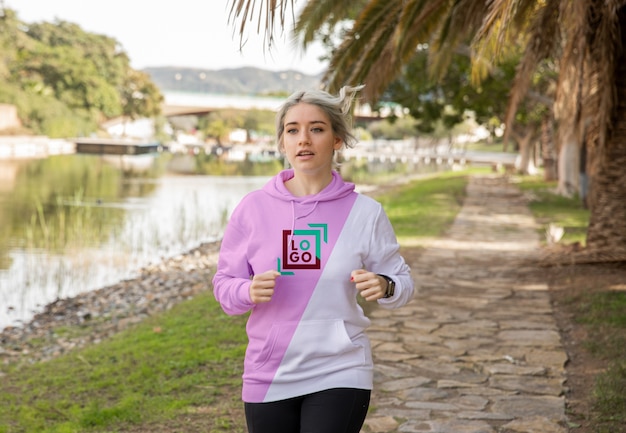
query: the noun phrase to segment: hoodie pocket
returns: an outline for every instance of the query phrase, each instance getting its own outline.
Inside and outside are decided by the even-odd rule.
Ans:
[[[313,375],[351,367],[361,366],[367,363],[365,346],[359,340],[367,338],[361,333],[357,343],[353,342],[348,334],[343,320],[334,320],[319,320],[305,321],[298,323],[282,323],[273,325],[265,344],[255,363],[255,367],[262,370],[279,368],[283,374],[296,373],[299,377]]]

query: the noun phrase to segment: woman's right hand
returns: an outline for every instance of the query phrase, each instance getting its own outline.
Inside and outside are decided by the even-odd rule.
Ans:
[[[276,279],[280,274],[280,272],[274,270],[270,270],[263,273],[254,275],[250,287],[250,296],[251,300],[254,304],[265,303],[270,301],[274,293],[274,290]]]

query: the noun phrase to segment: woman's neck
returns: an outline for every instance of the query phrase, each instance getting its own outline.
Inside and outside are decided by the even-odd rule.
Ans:
[[[286,188],[296,197],[300,197],[318,194],[320,192],[330,184],[332,180],[332,173],[329,172],[326,176],[320,176],[310,177],[302,174],[294,173],[294,177],[286,181],[285,184]]]

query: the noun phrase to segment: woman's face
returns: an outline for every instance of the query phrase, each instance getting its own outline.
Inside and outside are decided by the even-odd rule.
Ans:
[[[282,148],[286,157],[295,171],[311,174],[320,173],[324,174],[331,171],[334,151],[341,148],[342,140],[335,135],[328,115],[316,105],[305,103],[299,103],[288,110],[285,116]]]

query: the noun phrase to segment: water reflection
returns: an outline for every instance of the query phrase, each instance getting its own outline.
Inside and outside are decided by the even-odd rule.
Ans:
[[[85,291],[96,289],[132,276],[132,272],[147,264],[189,249],[201,242],[213,240],[219,237],[227,216],[242,196],[266,182],[267,177],[174,176],[162,173],[155,158],[155,169],[139,174],[124,173],[95,156],[69,155],[21,163],[9,188],[0,189],[0,328],[31,319],[33,313],[58,297],[69,297]]]

